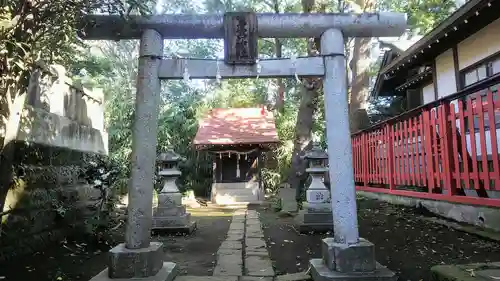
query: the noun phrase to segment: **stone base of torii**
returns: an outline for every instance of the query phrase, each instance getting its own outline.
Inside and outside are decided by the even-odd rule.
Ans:
[[[126,21],[117,16],[101,15],[87,16],[84,20],[85,27],[81,37],[85,39],[115,40],[124,39],[141,39],[133,133],[131,173],[127,226],[124,243],[110,250],[108,268],[92,279],[92,281],[123,280],[143,280],[158,281],[173,280],[178,272],[175,263],[163,261],[164,255],[161,242],[151,242],[153,185],[157,139],[158,115],[160,101],[160,79],[184,79],[188,68],[190,78],[231,78],[322,77],[325,97],[325,116],[326,124],[334,236],[323,240],[323,259],[311,259],[311,272],[314,280],[396,280],[394,273],[376,262],[373,244],[359,237],[357,217],[351,142],[349,127],[346,75],[346,59],[344,55],[344,37],[384,37],[401,35],[406,30],[406,15],[397,13],[367,13],[360,14],[253,14],[254,37],[286,38],[321,37],[321,55],[317,57],[263,61],[259,64],[241,65],[225,65],[203,60],[163,59],[163,39],[225,38],[231,44],[238,40],[228,40],[224,23],[228,17],[241,33],[241,18],[235,21],[226,15],[157,15],[147,18],[132,16]],[[239,44],[255,44],[252,38],[245,38]],[[248,30],[244,30],[237,38],[248,36]],[[247,47],[246,52],[235,52],[247,54],[254,47]]]

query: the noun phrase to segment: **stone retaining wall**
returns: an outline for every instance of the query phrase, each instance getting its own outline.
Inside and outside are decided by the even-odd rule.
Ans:
[[[19,142],[15,144],[16,148],[14,165],[19,177],[10,188],[5,201],[4,211],[9,213],[2,217],[2,234],[0,242],[0,262],[7,259],[41,250],[49,243],[59,240],[81,226],[85,219],[94,216],[95,210],[92,206],[100,196],[100,192],[84,182],[80,175],[89,161],[104,156],[61,148]]]
[[[49,243],[60,240],[65,236],[76,230],[96,213],[94,205],[99,198],[100,192],[87,184],[81,176],[90,161],[107,156],[108,151],[107,144],[107,135],[104,125],[104,116],[103,93],[98,89],[87,89],[78,83],[67,77],[65,69],[60,66],[39,64],[32,74],[25,103],[19,111],[20,118],[9,119],[9,128],[4,123],[2,129],[11,141],[5,145],[14,155],[12,159],[10,153],[4,154],[2,176],[15,179],[6,192],[2,190],[2,196],[6,195],[3,211],[0,245],[0,262],[13,257],[32,253],[42,249]],[[13,175],[9,174],[10,163],[12,163]],[[0,108],[2,114],[7,116],[4,108]]]

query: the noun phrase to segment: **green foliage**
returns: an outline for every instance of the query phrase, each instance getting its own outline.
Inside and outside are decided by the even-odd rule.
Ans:
[[[281,183],[281,179],[280,174],[273,170],[272,169],[264,168],[263,170],[262,168],[262,173],[264,188],[266,193],[274,195],[278,192],[280,183]]]
[[[408,19],[408,24],[411,30],[419,34],[424,34],[429,32],[454,12],[457,8],[455,0],[384,0],[379,3],[381,10],[388,10],[407,13]],[[378,98],[371,101],[369,105],[370,115],[370,122],[375,123],[396,116],[402,113],[406,110],[406,97],[389,97],[387,98]],[[380,62],[373,64],[370,70],[371,77],[377,75]]]
[[[88,70],[95,76],[99,71],[108,72],[112,70],[112,64],[105,65],[106,61],[81,59],[85,54],[85,44],[76,36],[78,29],[79,22],[85,14],[99,11],[104,13],[119,14],[126,17],[129,12],[145,14],[149,12],[151,1],[124,0],[63,0],[41,1],[17,0],[19,1],[4,1],[0,8],[0,72],[2,77],[0,81],[0,93],[1,97],[0,114],[4,122],[8,121],[12,113],[21,110],[16,107],[16,103],[23,104],[23,97],[27,90],[29,78],[35,64],[45,66],[53,64],[58,64],[67,67],[74,63],[75,69],[81,68],[81,64],[85,64]],[[34,188],[35,184],[29,184],[30,190],[25,190],[16,205],[16,210],[25,208],[26,213],[12,216],[5,227],[5,232],[10,227],[16,227],[17,222],[31,224],[35,221],[35,226],[23,227],[18,228],[29,232],[37,229],[36,222],[43,222],[42,229],[51,228],[51,222],[66,225],[77,221],[76,217],[82,213],[80,207],[76,202],[76,197],[68,194],[61,184],[56,183],[50,189]],[[16,191],[10,188],[11,177],[10,170],[14,165],[13,153],[6,149],[9,145],[9,139],[2,150],[2,154],[0,192],[8,195]],[[32,219],[38,216],[44,219]],[[1,208],[4,203],[2,197]]]
[[[428,32],[445,19],[457,8],[454,0],[384,0],[379,3],[381,10],[387,10],[407,13],[408,17],[408,23],[411,29],[418,30],[418,33],[423,34]]]
[[[171,81],[162,85],[158,138],[158,151],[173,149],[187,159],[180,166],[183,173],[179,183],[182,190],[195,190],[198,195],[205,195],[211,180],[212,167],[209,155],[198,152],[190,145],[196,133],[198,121],[210,108],[245,107],[274,104],[278,84],[272,79],[224,80],[219,84],[214,81],[205,81],[197,82]],[[106,99],[106,123],[108,128],[110,156],[119,166],[123,179],[127,178],[130,164],[132,125],[134,106],[137,59],[137,42],[119,41],[121,42],[97,42],[92,48],[100,50],[100,54],[87,49],[86,55],[72,65],[75,75],[82,69],[86,70],[88,79],[104,88]],[[297,115],[302,86],[293,79],[284,79],[285,89],[285,103],[283,112],[275,112],[277,130],[282,144],[270,155],[273,165],[263,171],[266,189],[273,192],[286,178],[290,168]],[[382,8],[406,12],[410,13],[410,22],[415,28],[425,26],[421,31],[427,30],[447,14],[451,4],[445,0],[424,0],[409,2],[387,0],[380,4]],[[253,10],[257,12],[275,12],[275,1],[206,0],[200,4],[187,0],[172,3],[168,2],[162,8],[162,13],[175,12],[219,12],[239,10]],[[222,45],[220,40],[169,40],[164,52],[168,56],[177,55],[204,58],[214,58],[221,55]],[[307,54],[307,42],[303,39],[279,39],[283,45],[283,56],[288,57],[294,54],[302,56]],[[313,133],[325,144],[325,130],[322,94],[317,102],[319,109],[314,117]],[[275,57],[275,39],[260,39],[259,44],[259,53],[261,58]],[[295,0],[277,1],[280,12],[300,12],[302,8],[301,2]],[[331,13],[342,9],[345,2],[328,4],[326,11]],[[126,180],[118,181],[119,188],[125,190]]]
[[[42,61],[48,64],[68,65],[82,53],[78,50],[82,47],[82,42],[76,37],[78,22],[84,14],[99,10],[106,13],[124,15],[128,12],[135,11],[146,14],[149,1],[123,0],[94,0],[88,1],[74,0],[33,1],[20,0],[18,1],[8,1],[0,7],[0,72],[3,78],[0,83],[1,94],[5,94],[8,90],[11,98],[25,91],[31,67],[35,62]]]

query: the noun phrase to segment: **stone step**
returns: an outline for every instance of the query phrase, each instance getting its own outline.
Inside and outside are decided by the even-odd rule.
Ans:
[[[243,195],[254,195],[258,194],[259,190],[245,189],[231,189],[219,188],[221,189],[216,189],[215,192],[216,194],[220,194],[224,195],[224,194]]]
[[[239,206],[243,205],[256,204],[260,204],[261,202],[258,198],[257,196],[244,196],[228,197],[224,197],[216,196],[214,202],[216,204],[222,206],[227,206],[234,205]]]
[[[227,205],[247,203],[257,203],[262,200],[259,190],[245,189],[240,189],[232,188],[228,189],[222,188],[214,189],[213,188],[211,197],[213,202],[220,205]]]
[[[232,209],[242,209],[247,208],[247,207],[250,203],[249,202],[240,202],[232,204],[219,204],[211,202],[207,202],[207,207],[209,208],[213,208]],[[259,204],[263,202],[259,202],[257,203],[251,203],[251,204]]]
[[[215,187],[215,189],[250,189],[250,190],[259,188],[259,186],[258,182],[237,182],[235,183],[213,183],[212,186],[212,191]]]

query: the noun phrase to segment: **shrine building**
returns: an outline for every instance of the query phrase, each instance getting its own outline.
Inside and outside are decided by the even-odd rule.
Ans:
[[[275,147],[279,143],[273,113],[262,107],[260,108],[245,108],[213,109],[200,121],[199,128],[193,143],[197,150],[210,152],[213,160],[213,182],[211,188],[211,201],[217,204],[224,205],[254,203],[260,203],[264,198],[264,189],[261,170],[264,165],[264,153]]]

